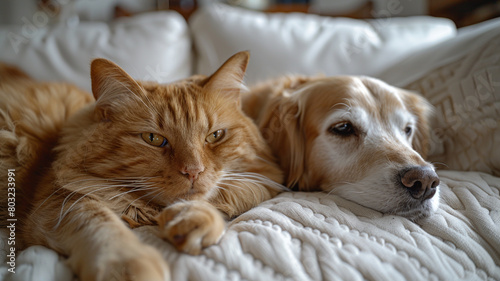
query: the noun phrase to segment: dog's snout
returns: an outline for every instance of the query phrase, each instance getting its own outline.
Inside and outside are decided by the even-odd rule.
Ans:
[[[419,166],[417,167],[412,167],[408,169],[405,169],[401,175],[401,179],[400,180],[403,186],[407,188],[411,196],[416,199],[420,199],[424,200],[432,198],[435,195],[437,186],[439,185],[440,181],[438,176],[432,168],[428,167]]]

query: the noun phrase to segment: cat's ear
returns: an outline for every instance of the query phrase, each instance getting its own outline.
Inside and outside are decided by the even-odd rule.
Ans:
[[[243,82],[243,80],[250,56],[248,51],[244,51],[235,54],[226,61],[217,71],[204,81],[204,89],[212,92],[227,93],[239,98],[239,93],[242,91],[246,91],[247,89]]]
[[[142,87],[120,67],[111,61],[100,58],[92,61],[91,66],[91,73],[92,91],[96,101],[96,109],[102,116],[102,118],[107,119],[109,114],[117,110],[128,101],[137,97],[137,95],[143,92]]]

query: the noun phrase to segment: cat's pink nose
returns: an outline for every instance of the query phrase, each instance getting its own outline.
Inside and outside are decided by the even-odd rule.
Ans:
[[[203,172],[205,168],[205,167],[201,165],[199,166],[185,167],[181,169],[181,173],[184,175],[186,175],[191,182],[192,183],[199,178],[199,174]]]

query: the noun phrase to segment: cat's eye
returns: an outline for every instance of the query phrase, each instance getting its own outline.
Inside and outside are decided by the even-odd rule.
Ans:
[[[349,122],[342,122],[333,125],[329,127],[328,131],[331,133],[336,135],[346,137],[344,136],[349,136],[355,134],[355,129],[353,125]]]
[[[158,134],[152,133],[142,133],[141,136],[144,141],[150,145],[158,147],[163,147],[167,145],[168,143],[167,139],[164,137]]]
[[[214,143],[220,141],[225,135],[225,131],[224,129],[220,129],[211,133],[206,137],[206,141],[209,143]]]

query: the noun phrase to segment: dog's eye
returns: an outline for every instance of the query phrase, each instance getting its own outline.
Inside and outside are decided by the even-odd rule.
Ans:
[[[412,131],[412,127],[408,126],[404,129],[405,134],[409,137],[410,135],[411,137]]]
[[[349,122],[343,122],[331,126],[328,131],[331,133],[341,136],[349,136],[354,134],[355,132],[354,126]]]

